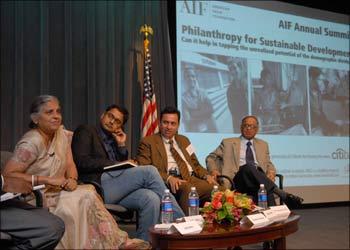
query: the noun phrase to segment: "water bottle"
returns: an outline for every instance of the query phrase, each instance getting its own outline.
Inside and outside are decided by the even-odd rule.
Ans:
[[[188,212],[189,216],[199,215],[199,198],[198,194],[196,190],[196,187],[191,187],[191,192],[189,193],[189,197],[188,201],[189,209],[188,207],[189,211]]]
[[[213,197],[215,193],[219,191],[218,187],[219,186],[215,185],[214,184],[213,189],[211,193],[211,197]]]
[[[161,207],[161,222],[164,224],[168,224],[173,222],[173,206],[171,198],[169,189],[165,189],[164,194],[162,198]]]
[[[258,206],[263,208],[266,209],[268,208],[267,199],[267,192],[265,188],[264,184],[260,184],[260,188],[258,192]]]

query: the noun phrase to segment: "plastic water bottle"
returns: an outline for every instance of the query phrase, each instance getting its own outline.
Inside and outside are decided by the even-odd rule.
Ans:
[[[215,185],[214,184],[213,189],[211,193],[211,197],[213,197],[215,193],[219,191],[218,187],[219,186]]]
[[[164,224],[168,224],[173,222],[173,206],[171,198],[169,189],[165,189],[164,194],[162,198],[161,207],[161,222]]]
[[[196,187],[191,187],[191,192],[189,193],[188,206],[189,204],[188,212],[189,216],[199,215],[199,198],[198,194],[196,190]]]
[[[260,188],[258,192],[258,206],[263,208],[266,209],[268,208],[267,199],[267,192],[265,188],[264,184],[260,184]]]

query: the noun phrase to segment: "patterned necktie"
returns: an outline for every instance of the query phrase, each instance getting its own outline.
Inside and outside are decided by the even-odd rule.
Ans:
[[[170,147],[170,151],[179,168],[180,172],[181,175],[184,180],[190,180],[190,177],[187,165],[185,161],[182,158],[174,147],[173,144],[173,140],[169,140]]]
[[[251,147],[252,143],[249,141],[245,144],[247,145],[246,152],[246,164],[249,165],[255,165],[255,163],[253,153]]]

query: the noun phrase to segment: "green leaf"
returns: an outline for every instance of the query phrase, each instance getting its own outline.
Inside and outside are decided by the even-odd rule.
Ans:
[[[220,220],[224,219],[227,215],[227,212],[224,210],[219,210],[217,214],[218,216],[218,218],[216,219]]]
[[[227,203],[227,201],[224,205],[224,207],[228,214],[229,212],[230,214],[230,210],[231,211],[233,206],[232,203]]]

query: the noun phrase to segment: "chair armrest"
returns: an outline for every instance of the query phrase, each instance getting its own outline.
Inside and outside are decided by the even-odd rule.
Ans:
[[[15,198],[16,199],[22,201],[20,202],[28,203],[34,206],[39,207],[44,207],[44,202],[45,194],[40,190],[34,190],[30,193],[25,195],[21,195]]]
[[[278,177],[279,188],[282,189],[283,189],[283,185],[284,177],[282,174],[277,174],[274,176]]]
[[[39,207],[43,207],[43,195],[40,190],[34,190],[33,193],[35,197],[36,206]]]

